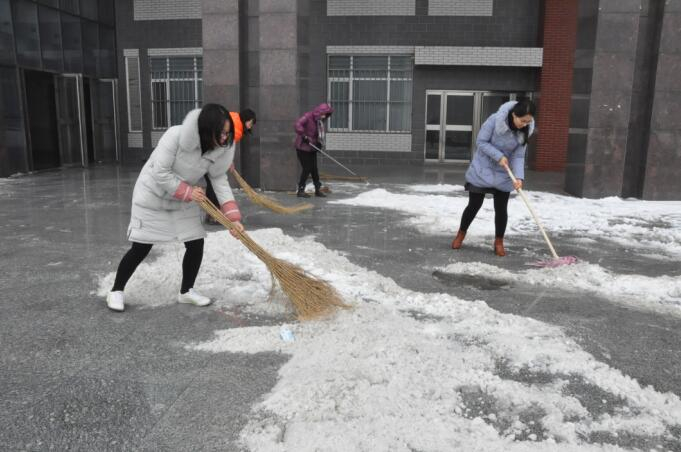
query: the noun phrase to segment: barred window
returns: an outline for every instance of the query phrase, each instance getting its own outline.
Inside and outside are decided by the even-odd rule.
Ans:
[[[330,130],[343,131],[406,132],[411,130],[412,68],[412,56],[339,56],[333,55],[328,58],[328,99],[335,111],[331,117]]]
[[[154,57],[150,58],[152,114],[153,129],[164,129],[174,125],[180,124],[189,111],[202,105],[202,57],[186,56],[181,57]]]

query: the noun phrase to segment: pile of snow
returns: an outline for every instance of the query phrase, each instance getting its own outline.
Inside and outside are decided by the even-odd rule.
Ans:
[[[578,236],[612,240],[630,247],[653,249],[675,256],[681,256],[681,201],[647,201],[624,199],[612,197],[594,200],[577,198],[555,194],[529,191],[525,193],[551,236],[564,233]],[[449,196],[430,194],[414,194],[394,193],[380,188],[364,192],[353,198],[331,201],[338,204],[396,210],[404,213],[409,224],[428,234],[454,234],[458,229],[462,213],[469,200],[465,193]],[[508,234],[539,235],[538,229],[520,197],[513,197],[509,206]],[[484,203],[469,232],[471,238],[493,235],[494,212],[491,198]],[[417,192],[429,192],[420,185]]]
[[[441,184],[424,184],[420,185],[418,184],[406,186],[408,190],[419,193],[451,193],[462,192],[466,189],[461,185]]]
[[[568,291],[580,291],[601,296],[614,302],[623,303],[638,309],[642,308],[666,314],[681,316],[681,278],[668,276],[650,277],[639,275],[622,275],[611,272],[598,265],[581,262],[576,264],[552,268],[538,268],[513,272],[496,266],[478,262],[456,262],[436,270],[444,273],[457,275],[480,276],[507,283],[520,283]]]
[[[402,289],[392,280],[350,263],[345,257],[310,239],[293,239],[275,228],[250,232],[256,241],[277,257],[283,258],[332,283],[354,308],[328,320],[291,325],[297,340],[284,343],[279,337],[279,326],[251,327],[216,332],[214,340],[186,347],[207,352],[243,352],[284,351],[292,357],[281,369],[278,384],[253,410],[251,419],[241,435],[245,445],[253,450],[361,450],[384,451],[432,450],[581,450],[619,450],[615,447],[589,443],[590,435],[601,433],[668,440],[674,427],[681,424],[681,401],[674,393],[660,394],[596,360],[555,327],[534,320],[495,311],[480,301],[467,301],[445,294],[425,294]],[[281,303],[265,303],[271,282],[267,269],[227,232],[209,233],[202,269],[196,287],[215,298],[219,307],[243,304],[258,312],[287,312]],[[131,303],[153,305],[174,302],[179,284],[182,245],[155,247],[153,259],[141,265],[125,291]],[[580,395],[579,388],[593,388],[598,394],[608,394],[601,407],[588,406],[589,393]],[[114,273],[100,280],[101,295],[109,289]]]

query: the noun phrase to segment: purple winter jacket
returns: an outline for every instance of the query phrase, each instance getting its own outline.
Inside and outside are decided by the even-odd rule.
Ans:
[[[313,151],[311,146],[303,141],[303,136],[307,136],[312,143],[316,145],[320,143],[318,126],[318,122],[321,116],[325,114],[327,117],[333,113],[333,108],[327,103],[322,103],[316,107],[311,111],[307,112],[296,121],[295,126],[296,137],[295,142],[295,148],[304,151]]]

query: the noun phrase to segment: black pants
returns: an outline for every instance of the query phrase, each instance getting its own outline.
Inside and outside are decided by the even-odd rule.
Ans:
[[[152,248],[152,244],[144,244],[133,242],[131,248],[123,257],[119,265],[112,291],[123,291],[128,281],[138,266],[145,258]],[[180,293],[186,293],[189,289],[193,288],[202,260],[204,243],[204,239],[198,239],[184,243],[186,249],[182,264],[183,275]]]
[[[301,175],[298,184],[298,191],[304,191],[307,181],[308,176],[312,175],[313,182],[316,190],[319,190],[321,186],[317,164],[317,151],[304,151],[297,149],[296,151],[299,162],[301,163],[302,169]]]
[[[497,190],[493,193],[495,216],[495,236],[499,238],[503,238],[505,233],[508,219],[507,209],[510,193]],[[460,230],[466,232],[483,204],[485,193],[481,193],[469,192],[469,202],[462,215],[460,227]]]
[[[219,208],[221,207],[218,200],[209,177],[205,177],[206,183],[207,183],[205,192],[207,197],[213,204]]]

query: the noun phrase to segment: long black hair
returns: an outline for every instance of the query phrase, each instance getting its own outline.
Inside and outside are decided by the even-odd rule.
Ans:
[[[513,114],[518,117],[522,117],[530,114],[533,118],[536,114],[536,105],[529,99],[525,98],[519,100],[512,109],[508,113],[507,121],[510,129],[516,132],[520,132],[522,135],[522,144],[526,144],[528,142],[530,129],[528,125],[520,129],[517,128],[513,120]]]
[[[198,118],[198,128],[202,154],[218,147],[224,127],[224,124],[227,120],[230,124],[230,129],[225,146],[231,146],[234,136],[234,125],[227,109],[219,104],[210,103],[203,106]]]

